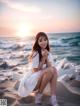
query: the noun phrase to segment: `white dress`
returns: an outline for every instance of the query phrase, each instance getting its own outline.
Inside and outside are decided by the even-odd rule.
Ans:
[[[20,82],[19,89],[18,87],[18,92],[19,96],[24,97],[28,96],[31,92],[32,93],[37,84],[37,83],[42,72],[39,70],[38,72],[34,72],[33,73],[32,68],[38,68],[39,62],[39,53],[37,52],[35,52],[34,55],[36,54],[36,56],[34,56],[30,65],[31,65],[30,68],[23,77]],[[54,63],[52,54],[49,52],[48,58],[49,60],[52,64],[53,67],[54,65]],[[44,93],[49,93],[50,95],[50,85],[48,84],[44,90]],[[44,64],[43,67],[44,69],[46,66],[46,64]]]

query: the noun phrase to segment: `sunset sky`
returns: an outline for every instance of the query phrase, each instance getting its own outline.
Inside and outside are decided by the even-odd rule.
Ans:
[[[23,36],[35,34],[35,33],[40,31],[51,32],[75,32],[80,31],[80,0],[0,0],[0,36]]]

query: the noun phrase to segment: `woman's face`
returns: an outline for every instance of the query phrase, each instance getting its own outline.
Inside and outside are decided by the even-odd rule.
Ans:
[[[44,50],[47,46],[48,41],[47,41],[46,37],[43,36],[39,37],[38,42],[38,43],[42,50],[43,49]]]

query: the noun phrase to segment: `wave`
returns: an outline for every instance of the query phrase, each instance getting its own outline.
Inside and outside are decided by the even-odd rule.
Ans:
[[[8,43],[3,44],[5,43],[0,44],[0,49],[11,50],[18,50],[22,48],[23,47],[18,44],[13,44],[6,42]]]
[[[80,55],[78,56],[67,56],[67,59],[70,61],[75,61],[80,62]]]
[[[50,41],[50,45],[53,47],[67,47],[80,46],[80,35],[76,36],[66,37],[68,36],[64,37],[61,37],[60,39],[60,37],[56,39],[53,38],[53,40],[51,37]]]
[[[80,35],[78,35],[78,36],[66,38],[64,38],[66,39],[62,38],[62,42],[64,43],[68,43],[70,47],[71,46],[80,46]]]

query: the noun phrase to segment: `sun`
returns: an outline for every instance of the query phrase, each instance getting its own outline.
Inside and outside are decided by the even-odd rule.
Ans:
[[[16,31],[16,36],[21,38],[25,38],[31,36],[32,34],[32,26],[27,24],[21,24],[17,26]]]

